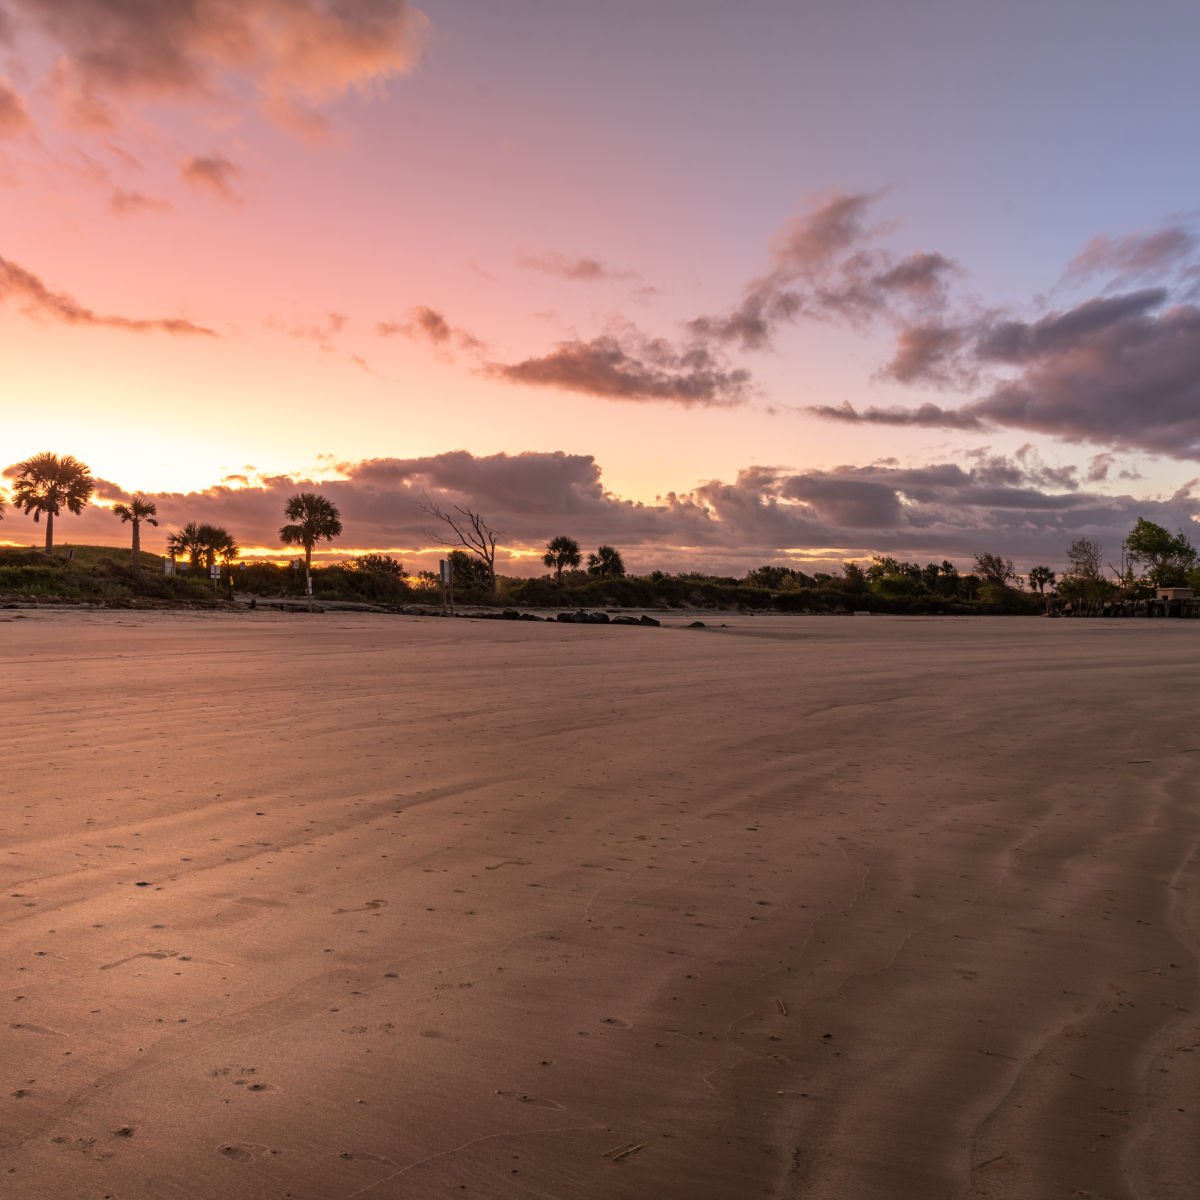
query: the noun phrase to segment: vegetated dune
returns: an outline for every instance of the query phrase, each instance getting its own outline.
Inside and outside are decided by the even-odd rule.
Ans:
[[[1196,626],[1188,622],[730,617],[725,629],[646,629],[337,615],[52,613],[0,613],[0,668],[6,691],[0,824],[0,1191],[21,1200],[183,1198],[328,1200],[487,1197],[869,1200],[1076,1197],[1191,1199],[1200,1194],[1197,833]]]

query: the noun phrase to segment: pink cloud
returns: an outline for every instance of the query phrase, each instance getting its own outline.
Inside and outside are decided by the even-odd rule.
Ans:
[[[240,204],[242,200],[235,185],[242,173],[241,168],[220,154],[215,153],[210,155],[193,157],[185,161],[180,168],[181,177],[194,188],[229,203]]]
[[[250,0],[240,2],[156,3],[143,0],[10,0],[7,9],[13,29],[32,28],[53,41],[61,52],[51,83],[65,106],[83,125],[114,128],[127,104],[155,98],[212,99],[226,76],[239,75],[254,82],[266,110],[287,125],[305,110],[354,88],[367,86],[412,69],[420,59],[430,26],[425,15],[402,0]]]
[[[28,315],[42,316],[68,325],[101,326],[137,332],[164,332],[177,335],[217,336],[214,330],[200,326],[183,318],[130,318],[125,316],[100,314],[82,304],[68,293],[52,290],[36,275],[15,263],[0,257],[0,302],[16,301]]]

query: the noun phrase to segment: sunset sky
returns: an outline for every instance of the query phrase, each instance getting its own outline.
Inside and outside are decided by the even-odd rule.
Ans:
[[[346,531],[332,557],[372,547],[429,566],[420,496],[480,508],[502,535],[501,571],[539,571],[535,557],[506,560],[559,534],[620,547],[631,569],[742,571],[768,561],[812,569],[879,552],[966,562],[981,550],[1060,567],[1070,540],[1086,533],[1113,552],[1138,515],[1200,536],[1200,163],[1194,151],[1200,9],[1192,0],[979,4],[962,0],[713,3],[708,0],[431,0],[419,7],[386,0],[0,0],[0,468],[44,449],[83,458],[101,481],[93,509],[58,526],[60,541],[125,543],[127,532],[104,507],[137,491],[156,499],[162,524],[146,548],[189,519],[220,522],[249,550],[276,551],[286,496],[315,485],[340,506]],[[42,528],[7,506],[0,543],[33,544]]]

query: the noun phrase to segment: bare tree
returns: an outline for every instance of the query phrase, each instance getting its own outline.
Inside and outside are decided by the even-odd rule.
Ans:
[[[481,514],[468,508],[457,505],[445,510],[425,494],[420,505],[422,511],[444,523],[451,533],[447,535],[425,530],[425,536],[439,545],[462,549],[480,559],[486,569],[490,588],[494,593],[496,586],[495,561],[498,532],[489,526]]]
[[[1068,574],[1080,580],[1097,581],[1103,579],[1103,550],[1099,542],[1081,536],[1072,542],[1067,552],[1069,566]]]

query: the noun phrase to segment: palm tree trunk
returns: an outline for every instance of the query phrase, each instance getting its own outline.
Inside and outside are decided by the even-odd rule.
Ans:
[[[53,549],[53,523],[54,513],[52,509],[48,509],[47,512],[45,548],[45,553],[50,554]]]
[[[135,520],[132,523],[132,535],[131,568],[136,575],[140,569],[140,550],[139,521]]]

